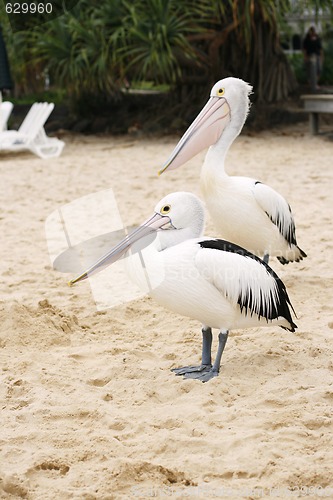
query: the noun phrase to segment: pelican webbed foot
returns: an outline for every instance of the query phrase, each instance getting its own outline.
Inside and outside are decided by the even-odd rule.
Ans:
[[[177,375],[184,375],[184,378],[197,378],[198,375],[202,374],[202,372],[204,372],[209,371],[212,367],[211,363],[210,365],[189,366],[179,368],[175,368],[170,371],[174,372]]]
[[[186,378],[197,378],[197,375],[208,371],[212,368],[211,359],[212,333],[211,328],[209,327],[203,326],[202,331],[202,360],[201,365],[197,366],[188,366],[180,368],[176,368],[171,370],[177,375],[182,375]]]
[[[213,367],[211,364],[211,353],[212,333],[210,328],[203,328],[202,332],[203,334],[202,364],[199,366],[190,366],[181,368],[171,369],[178,375],[183,375],[183,379],[194,379],[206,382],[215,377],[219,374],[222,355],[228,338],[228,330],[219,331],[219,343],[216,357]]]
[[[219,371],[218,371],[212,367],[211,368],[200,372],[186,373],[183,377],[187,379],[189,378],[197,380],[199,380],[204,383],[215,377],[219,376]]]

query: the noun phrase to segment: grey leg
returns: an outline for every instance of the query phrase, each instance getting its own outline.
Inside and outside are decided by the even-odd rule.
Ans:
[[[267,264],[269,263],[269,254],[265,254],[263,257],[263,261]]]
[[[218,373],[220,369],[221,360],[222,356],[228,337],[229,333],[227,329],[226,331],[220,332],[219,335],[219,341],[218,350],[214,364],[212,368],[212,371],[216,371]]]
[[[172,369],[172,371],[176,373],[176,375],[184,375],[194,373],[200,373],[206,370],[208,370],[212,368],[211,360],[212,332],[210,327],[202,329],[202,362],[200,366],[187,366],[185,367]]]
[[[207,366],[211,366],[212,362],[211,363],[211,358],[212,336],[212,332],[211,328],[208,327],[207,329],[202,328],[202,335],[203,339],[202,340],[202,365]]]
[[[203,381],[201,382],[206,382],[212,378],[216,377],[219,373],[222,355],[228,338],[228,330],[219,332],[219,342],[218,349],[215,361],[213,367],[201,373],[186,374],[184,378],[193,378]]]

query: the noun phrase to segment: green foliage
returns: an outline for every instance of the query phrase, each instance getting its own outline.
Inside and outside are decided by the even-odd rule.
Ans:
[[[16,98],[14,97],[10,99],[13,104],[27,105],[31,105],[36,102],[43,102],[41,101],[51,102],[57,104],[62,104],[65,99],[65,91],[59,88],[52,90],[43,90],[39,92],[34,93],[30,93],[26,95]]]
[[[152,81],[154,85],[165,85],[169,88],[183,85],[191,85],[191,93],[196,84],[208,86],[217,79],[229,74],[234,74],[250,81],[255,86],[258,99],[271,101],[285,98],[295,85],[285,56],[280,46],[278,23],[292,6],[290,0],[181,0],[103,0],[80,0],[76,7],[54,20],[26,31],[12,34],[8,25],[4,28],[13,75],[19,94],[41,91],[46,74],[50,76],[51,85],[64,89],[71,99],[81,102],[93,95],[98,101],[105,102],[118,95],[126,80],[134,82]],[[291,60],[299,79],[303,77],[300,62]],[[330,2],[314,0],[312,4],[319,7]],[[330,74],[331,67],[328,63],[324,70]]]
[[[333,39],[329,39],[324,45],[324,58],[322,76],[321,74],[320,83],[327,85],[333,85]]]
[[[25,42],[25,36],[21,33],[13,33],[7,20],[6,16],[2,22],[3,35],[6,42],[6,46],[10,63],[10,68],[13,81],[17,87],[23,90],[23,92],[27,90],[27,86],[29,78],[29,54]]]
[[[141,80],[133,80],[132,82],[132,86],[134,89],[148,91],[168,92],[170,89],[170,85],[166,84],[157,84],[155,81],[151,80],[149,81],[145,80],[139,81]]]
[[[107,40],[107,34],[103,25],[100,21],[89,15],[89,9],[85,10],[78,6],[76,10],[68,12],[62,16],[25,34],[32,58],[35,63],[40,63],[50,75],[52,81],[61,86],[65,87],[70,94],[78,95],[89,90],[91,93],[98,92],[112,92],[114,85],[111,69],[112,56]],[[77,11],[81,14],[76,17]]]
[[[183,53],[185,57],[195,59],[195,52],[186,37],[191,32],[193,24],[192,12],[187,9],[177,0],[146,0],[133,3],[125,3],[127,14],[124,19],[125,30],[124,28],[123,44],[118,53],[127,72],[134,74],[137,79],[152,79],[158,83],[166,83],[175,82],[181,78],[182,70],[180,63],[180,57]]]

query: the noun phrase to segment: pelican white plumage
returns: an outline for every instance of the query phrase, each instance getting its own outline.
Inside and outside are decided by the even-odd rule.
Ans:
[[[269,266],[262,260],[235,244],[222,240],[202,236],[204,225],[204,209],[201,201],[194,194],[183,192],[168,194],[156,205],[154,214],[86,271],[68,283],[72,285],[86,278],[111,264],[126,254],[127,268],[131,279],[144,290],[150,289],[150,295],[163,306],[177,313],[198,320],[202,323],[203,344],[202,349],[202,362],[200,366],[190,366],[173,370],[184,377],[198,379],[204,382],[219,374],[221,358],[230,329],[275,325],[291,331],[297,328],[290,315],[292,307],[284,284]],[[215,361],[213,365],[211,360],[212,328],[219,329],[219,345]],[[147,243],[141,244],[145,238],[156,231],[156,236]],[[147,286],[147,280],[156,284]]]
[[[159,173],[179,167],[205,148],[209,146],[201,172],[201,187],[207,208],[217,229],[222,237],[243,247],[268,262],[269,256],[276,256],[282,264],[303,259],[307,255],[297,245],[294,219],[289,205],[285,199],[273,189],[253,178],[238,176],[229,176],[224,169],[224,160],[229,148],[242,129],[249,111],[250,102],[249,95],[253,88],[241,79],[230,77],[219,81],[212,88],[210,98],[202,110],[180,140]]]

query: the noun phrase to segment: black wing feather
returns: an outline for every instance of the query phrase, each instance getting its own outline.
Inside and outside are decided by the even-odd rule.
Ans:
[[[233,243],[220,239],[214,239],[210,240],[205,240],[198,242],[201,247],[239,254],[247,258],[250,258],[256,261],[266,268],[266,270],[274,279],[278,290],[277,299],[274,301],[272,296],[270,312],[265,301],[263,299],[259,301],[259,311],[257,302],[254,299],[251,288],[249,288],[245,294],[239,295],[237,303],[239,304],[241,311],[245,310],[245,313],[256,314],[260,317],[265,317],[267,321],[280,317],[284,317],[290,324],[290,331],[294,331],[297,326],[293,321],[291,316],[290,307],[295,315],[296,315],[283,282],[267,263],[258,257],[245,249]]]

